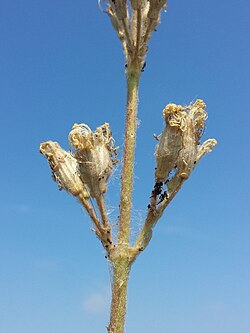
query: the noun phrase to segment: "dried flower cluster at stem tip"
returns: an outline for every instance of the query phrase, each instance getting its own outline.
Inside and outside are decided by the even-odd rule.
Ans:
[[[129,1],[123,0],[99,0],[99,4],[101,8],[101,2],[106,5],[106,10],[101,9],[109,15],[113,27],[122,43],[128,68],[134,62],[139,63],[140,69],[143,69],[145,58],[148,48],[148,41],[151,37],[151,33],[155,31],[157,26],[160,22],[160,17],[162,9],[165,9],[167,5],[165,0],[130,0],[130,7],[128,4]]]

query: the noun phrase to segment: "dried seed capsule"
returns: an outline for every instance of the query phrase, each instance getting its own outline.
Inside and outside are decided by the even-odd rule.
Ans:
[[[108,14],[111,20],[112,25],[114,29],[117,33],[117,34],[120,39],[124,39],[123,34],[123,28],[120,21],[117,17],[117,16],[114,11],[112,7],[110,5],[107,10],[107,14]]]
[[[131,6],[133,9],[134,10],[142,9],[145,5],[146,4],[146,0],[130,0]]]
[[[112,134],[109,128],[109,124],[105,123],[105,124],[97,128],[95,132],[92,132],[88,126],[84,124],[75,124],[72,129],[69,135],[69,140],[71,147],[74,147],[75,152],[74,156],[78,162],[80,177],[88,186],[91,196],[95,198],[106,192],[107,182],[114,164],[113,156],[116,150],[113,146],[113,141]]]
[[[58,184],[59,189],[64,189],[69,193],[75,196],[82,194],[87,199],[90,197],[89,192],[85,184],[79,176],[77,162],[73,156],[69,153],[62,149],[57,142],[48,141],[40,144],[40,151],[45,157],[48,161],[50,168],[52,172],[52,177],[54,181]]]
[[[182,136],[183,130],[186,125],[186,114],[183,107],[173,104],[168,104],[163,111],[163,116],[165,120],[166,126],[161,136],[155,152],[157,165],[155,175],[157,182],[162,181],[166,181],[168,177],[170,172],[173,170],[177,163],[179,153],[182,147]]]
[[[110,0],[111,7],[112,7],[116,14],[118,19],[122,20],[126,18],[127,16],[127,5],[126,0]]]
[[[158,17],[159,19],[161,9],[165,7],[166,5],[166,0],[149,0],[150,4],[150,5],[148,13],[148,18],[150,18],[152,20],[158,20]]]
[[[201,100],[197,100],[195,103],[186,108],[187,113],[186,122],[186,127],[183,132],[182,139],[182,148],[179,153],[177,165],[178,167],[178,174],[181,178],[186,179],[188,178],[190,174],[194,167],[195,163],[194,163],[197,159],[198,150],[199,142],[204,130],[205,126],[205,122],[207,118],[207,114],[205,110],[206,104]]]
[[[184,107],[173,104],[170,104],[164,109],[163,114],[166,123],[166,127],[161,135],[159,142],[156,149],[156,157],[157,167],[155,173],[156,181],[166,181],[169,177],[169,175],[172,170],[178,168],[174,178],[187,179],[198,161],[205,153],[210,152],[217,143],[214,139],[207,140],[204,144],[200,146],[199,142],[205,128],[205,122],[207,118],[207,114],[205,110],[206,106],[202,100],[197,100],[194,104]],[[176,179],[173,179],[173,184],[177,184]]]

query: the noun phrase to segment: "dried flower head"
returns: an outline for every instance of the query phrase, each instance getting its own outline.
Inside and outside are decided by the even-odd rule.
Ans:
[[[186,125],[186,114],[183,107],[179,105],[172,104],[168,104],[163,111],[163,118],[164,116],[166,126],[162,134],[161,134],[159,142],[156,148],[155,157],[156,155],[157,166],[156,170],[155,175],[157,182],[164,182],[168,177],[170,173],[177,165],[178,156],[180,151],[182,147],[182,132]]]
[[[200,140],[205,128],[205,122],[207,118],[207,114],[205,110],[206,106],[202,100],[197,100],[195,103],[185,107],[179,105],[171,104],[167,105],[163,112],[163,116],[166,122],[166,126],[161,136],[158,144],[156,148],[156,156],[157,166],[155,176],[157,181],[166,181],[169,177],[171,171],[176,169],[176,175],[183,180],[188,178],[195,165],[205,153],[212,151],[212,149],[217,143],[215,139],[207,140],[204,144],[200,146]]]
[[[94,133],[86,124],[74,124],[70,133],[69,134],[69,142],[72,148],[73,147],[75,152],[74,155],[78,163],[79,171],[81,179],[88,185],[91,196],[95,198],[106,192],[107,182],[114,164],[117,162],[116,157],[116,148],[114,148],[114,141],[108,123],[105,124],[97,128]]]
[[[52,176],[53,180],[57,183],[60,190],[63,189],[69,193],[75,196],[82,194],[87,200],[90,196],[86,185],[79,176],[77,162],[73,156],[69,153],[62,149],[58,143],[52,141],[48,141],[40,144],[40,151],[45,157],[48,161],[50,168],[52,172]]]
[[[148,41],[159,23],[162,9],[166,8],[166,0],[130,0],[131,7],[128,5],[126,0],[98,0],[101,10],[109,15],[113,27],[122,43],[126,59],[126,68],[132,67],[133,69],[136,63],[137,69],[142,70],[145,62],[146,54],[148,50]],[[104,8],[106,4],[106,9],[102,9],[101,2],[104,4]]]

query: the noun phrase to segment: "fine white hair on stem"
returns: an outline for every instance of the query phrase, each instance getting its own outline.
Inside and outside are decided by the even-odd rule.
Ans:
[[[137,209],[133,207],[132,206],[131,219],[131,233],[130,231],[131,240],[130,240],[132,244],[133,244],[138,236],[139,233],[143,226],[146,216],[146,210],[144,209]]]

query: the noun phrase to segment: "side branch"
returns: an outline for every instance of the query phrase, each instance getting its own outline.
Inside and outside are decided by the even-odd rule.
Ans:
[[[79,194],[78,197],[79,200],[86,210],[93,222],[97,230],[96,231],[97,236],[100,238],[101,238],[102,231],[102,227],[97,216],[96,215],[88,200],[81,194]]]
[[[134,249],[139,248],[143,251],[148,244],[151,238],[153,228],[163,214],[166,208],[170,203],[183,185],[184,181],[183,179],[179,179],[178,183],[177,183],[175,188],[171,193],[168,198],[164,199],[158,206],[157,208],[151,206],[148,211],[146,219],[143,227],[133,247]]]
[[[94,231],[99,239],[100,239],[105,250],[109,253],[114,249],[114,244],[112,238],[109,222],[107,221],[106,220],[107,224],[106,225],[102,225],[99,220],[89,202],[84,197],[82,194],[79,194],[78,197],[80,201],[86,210],[93,222],[96,228]],[[104,210],[101,214],[102,220],[103,222],[103,218],[102,214],[105,215]],[[104,205],[104,200],[103,203]]]
[[[101,195],[100,196],[96,198],[96,202],[99,210],[100,212],[102,222],[104,226],[109,228],[110,230],[110,225],[108,219],[105,203],[104,199],[104,195],[103,194]]]

